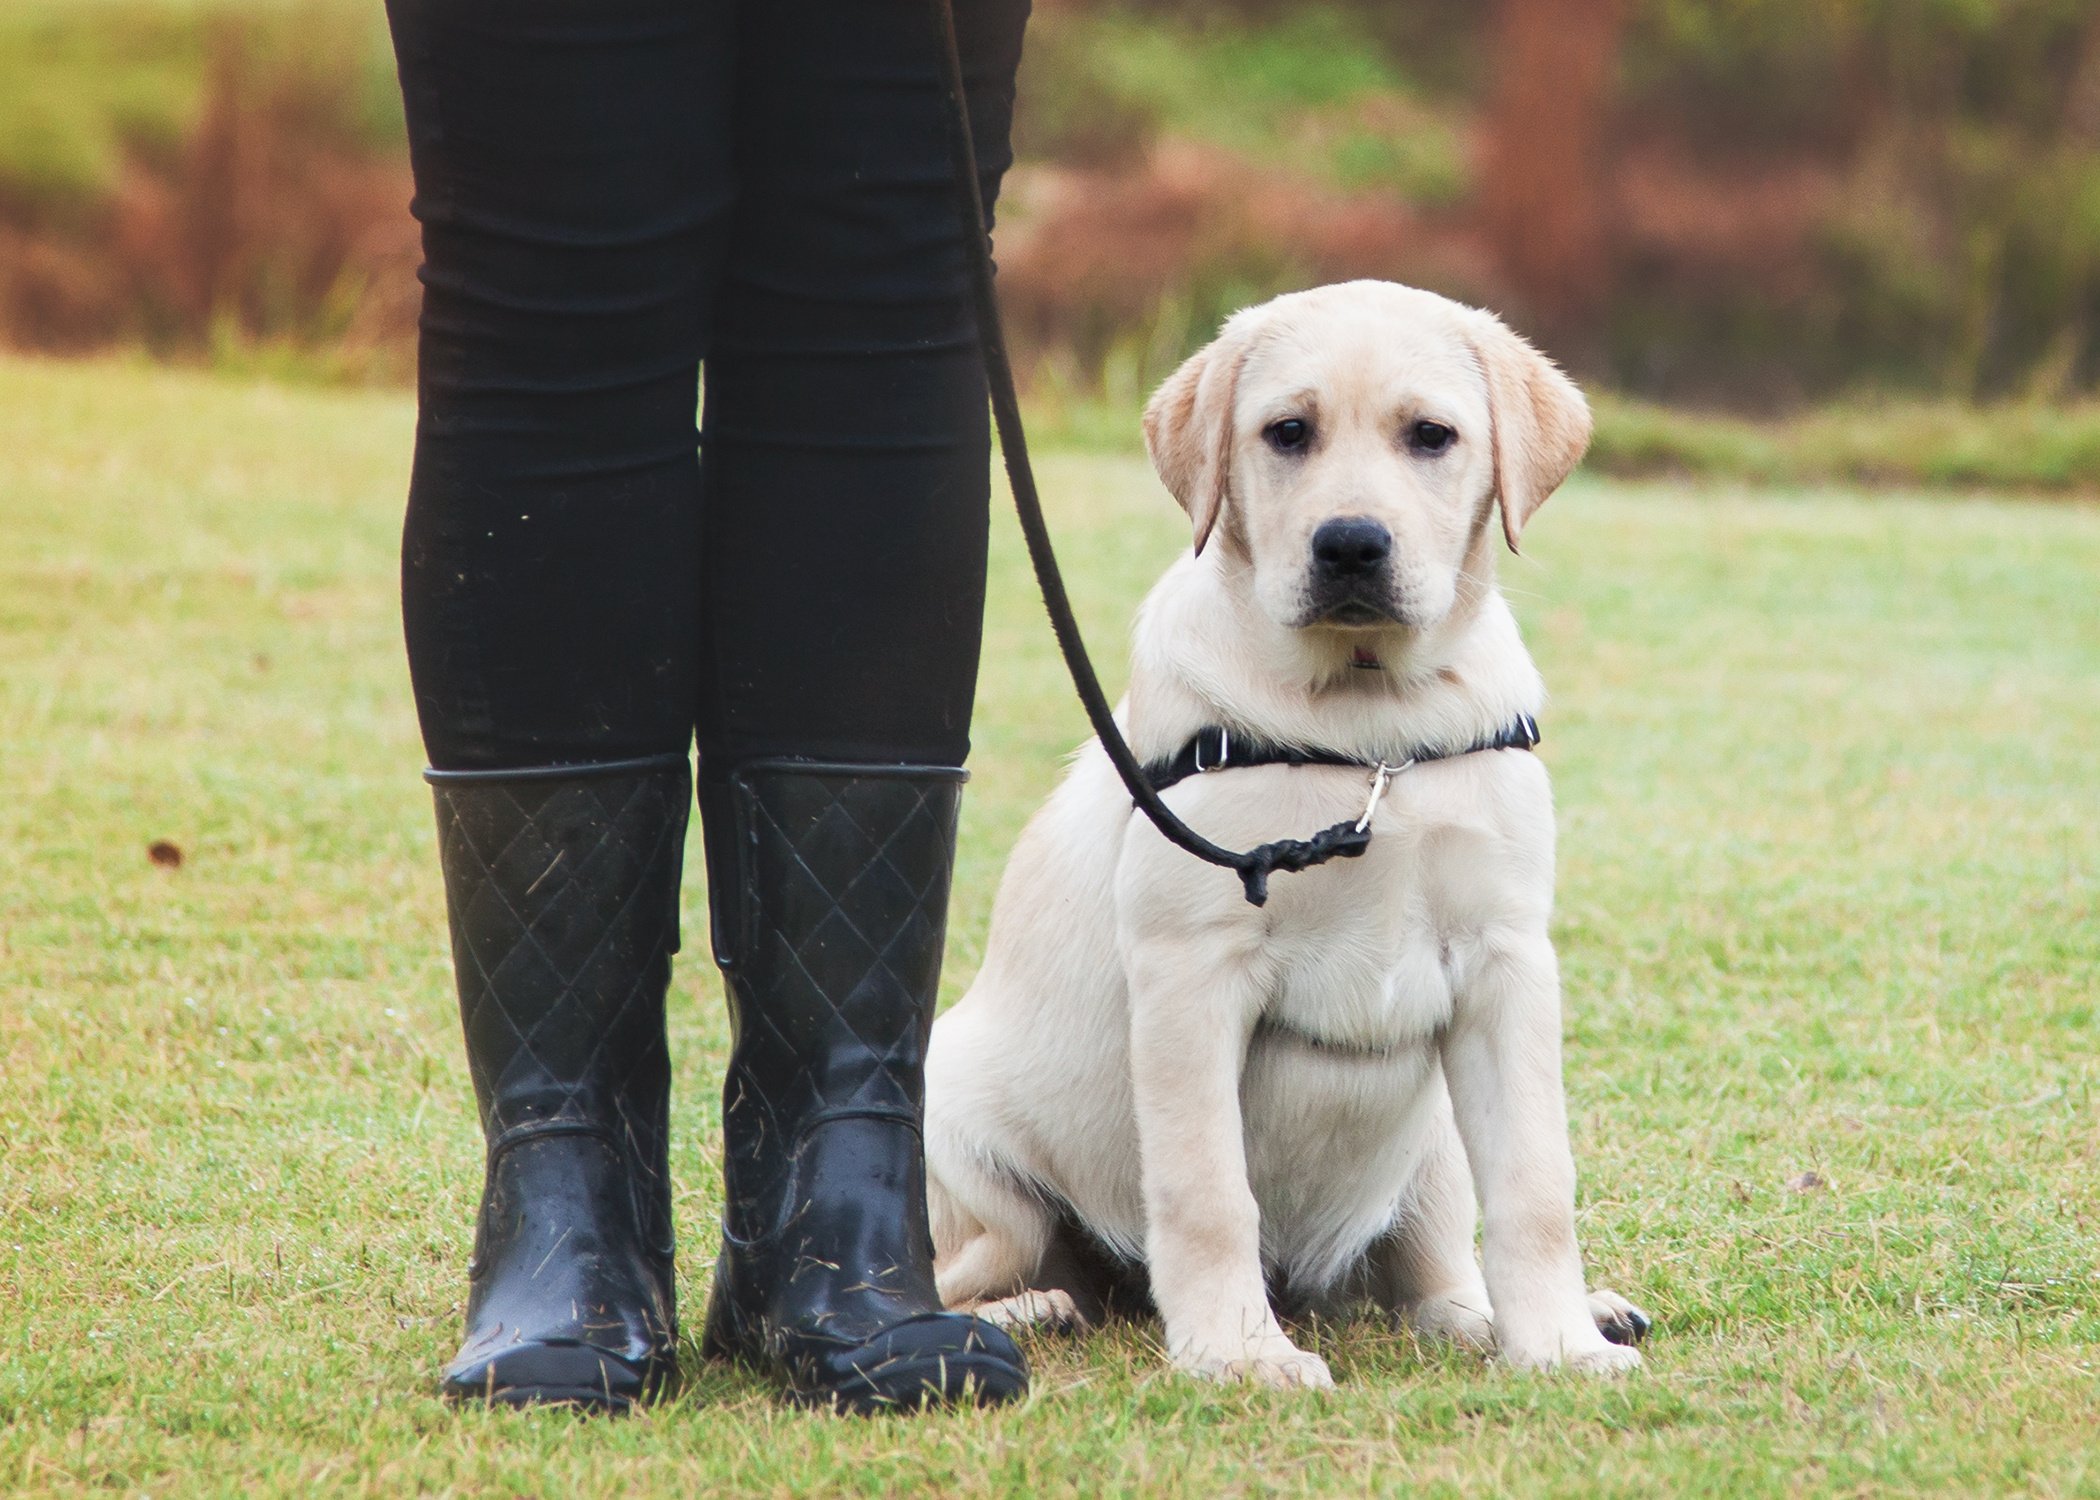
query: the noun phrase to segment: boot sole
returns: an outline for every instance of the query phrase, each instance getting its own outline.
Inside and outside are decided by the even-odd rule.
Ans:
[[[511,1408],[545,1407],[567,1409],[578,1415],[618,1416],[628,1414],[637,1403],[634,1398],[610,1394],[599,1388],[556,1386],[499,1387],[492,1392],[446,1392],[446,1400],[455,1405],[479,1404]]]
[[[1004,1360],[989,1355],[951,1355],[894,1361],[863,1375],[858,1382],[830,1389],[808,1389],[789,1385],[788,1398],[796,1407],[860,1416],[916,1412],[938,1407],[988,1407],[1020,1400],[1028,1390],[1027,1375]]]
[[[442,1382],[441,1393],[446,1402],[457,1405],[480,1404],[518,1408],[541,1406],[568,1408],[582,1414],[622,1415],[639,1405],[673,1395],[679,1383],[676,1366],[646,1369],[637,1376],[615,1381],[611,1373],[623,1367],[611,1357],[601,1354],[592,1356],[595,1372],[576,1369],[574,1357],[549,1359],[550,1354],[573,1356],[574,1350],[543,1347],[532,1351],[537,1360],[517,1361],[518,1351],[512,1351],[512,1360],[527,1366],[513,1371],[511,1379],[504,1379],[501,1365],[494,1366],[494,1379],[486,1370],[480,1380],[466,1381],[448,1377]],[[538,1372],[529,1367],[535,1361],[543,1366]]]
[[[1021,1400],[1031,1388],[1027,1370],[991,1352],[944,1352],[900,1355],[855,1373],[857,1378],[832,1387],[803,1385],[753,1341],[739,1337],[732,1322],[712,1307],[700,1341],[702,1358],[744,1370],[781,1387],[788,1403],[799,1409],[860,1416],[921,1411],[931,1407],[992,1406]]]

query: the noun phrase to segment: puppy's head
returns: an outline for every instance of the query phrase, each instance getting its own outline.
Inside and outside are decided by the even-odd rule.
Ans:
[[[1574,467],[1587,446],[1591,423],[1583,396],[1559,370],[1491,315],[1412,288],[1361,280],[1289,295],[1234,315],[1214,342],[1185,362],[1148,403],[1143,426],[1155,468],[1192,519],[1196,551],[1222,544],[1249,565],[1263,613],[1286,629],[1433,629],[1455,608],[1469,557],[1485,552],[1485,529],[1498,503],[1506,542],[1514,551],[1524,524]]]

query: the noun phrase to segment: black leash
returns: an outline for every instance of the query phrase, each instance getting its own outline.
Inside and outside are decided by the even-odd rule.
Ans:
[[[994,272],[951,0],[929,0],[950,108],[949,127],[957,209],[968,247],[967,259],[980,345],[994,418],[1021,527],[1055,637],[1092,728],[1136,805],[1168,840],[1198,858],[1238,873],[1250,904],[1265,904],[1269,876],[1276,871],[1295,872],[1341,857],[1360,857],[1370,842],[1369,815],[1336,823],[1308,840],[1280,840],[1239,853],[1212,842],[1188,826],[1165,805],[1120,732],[1088,656],[1061,578],[1031,467],[994,282]],[[1393,768],[1380,767],[1375,790],[1382,792]]]

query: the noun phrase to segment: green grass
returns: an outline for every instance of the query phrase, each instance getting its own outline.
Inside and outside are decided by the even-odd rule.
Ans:
[[[339,134],[375,149],[401,149],[400,105],[380,7],[375,0],[0,0],[0,207],[29,206],[43,215],[84,215],[96,212],[119,186],[128,157],[164,158],[178,151],[201,115],[214,62],[239,65],[253,93],[286,88],[329,114]]]
[[[1759,421],[1682,411],[1608,396],[1599,400],[1591,467],[1621,475],[1673,474],[1765,484],[1845,483],[1934,487],[1998,486],[2037,491],[2100,492],[2100,402],[2022,402],[1988,405],[1910,400],[1832,405],[1781,420]]]
[[[1646,1372],[1623,1386],[1520,1377],[1368,1327],[1314,1331],[1343,1385],[1326,1400],[1200,1387],[1163,1373],[1146,1329],[1032,1344],[1039,1394],[1021,1410],[863,1423],[787,1413],[746,1378],[699,1365],[679,1400],[627,1423],[446,1409],[432,1384],[454,1338],[480,1153],[452,1007],[428,808],[397,634],[393,551],[412,413],[402,395],[283,389],[117,365],[0,365],[0,1492],[757,1493],[2100,1494],[2100,1320],[2096,990],[2100,990],[2100,513],[2086,506],[1578,483],[1544,511],[1505,577],[1556,695],[1545,723],[1561,808],[1569,1082],[1592,1273],[1659,1314]],[[948,993],[973,971],[1002,854],[1080,732],[1011,530],[1003,521]],[[1060,453],[1042,465],[1082,608],[1102,657],[1116,661],[1130,604],[1183,539],[1178,515],[1132,458]],[[701,1306],[713,1237],[722,1011],[705,959],[696,868],[673,1007],[684,1306]],[[179,871],[148,862],[153,839],[183,847]]]
[[[1269,20],[1227,15],[1201,23],[1113,5],[1045,11],[1033,21],[1020,89],[1020,140],[1023,153],[1125,149],[1155,133],[1221,148],[1254,162],[1346,190],[1390,192],[1421,206],[1447,207],[1462,197],[1468,180],[1462,131],[1450,108],[1433,105],[1393,65],[1360,16],[1322,6],[1294,7]]]

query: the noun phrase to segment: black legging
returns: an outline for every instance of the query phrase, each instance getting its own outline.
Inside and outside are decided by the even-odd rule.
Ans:
[[[983,383],[968,306],[926,0],[387,0],[405,96],[425,254],[419,431],[403,547],[404,616],[418,709],[431,763],[445,769],[510,768],[683,752],[697,727],[704,764],[764,756],[957,764],[964,758],[982,625],[989,461]],[[987,200],[1008,163],[1012,90],[1029,0],[955,0]],[[696,461],[697,367],[706,360],[706,412]]]

